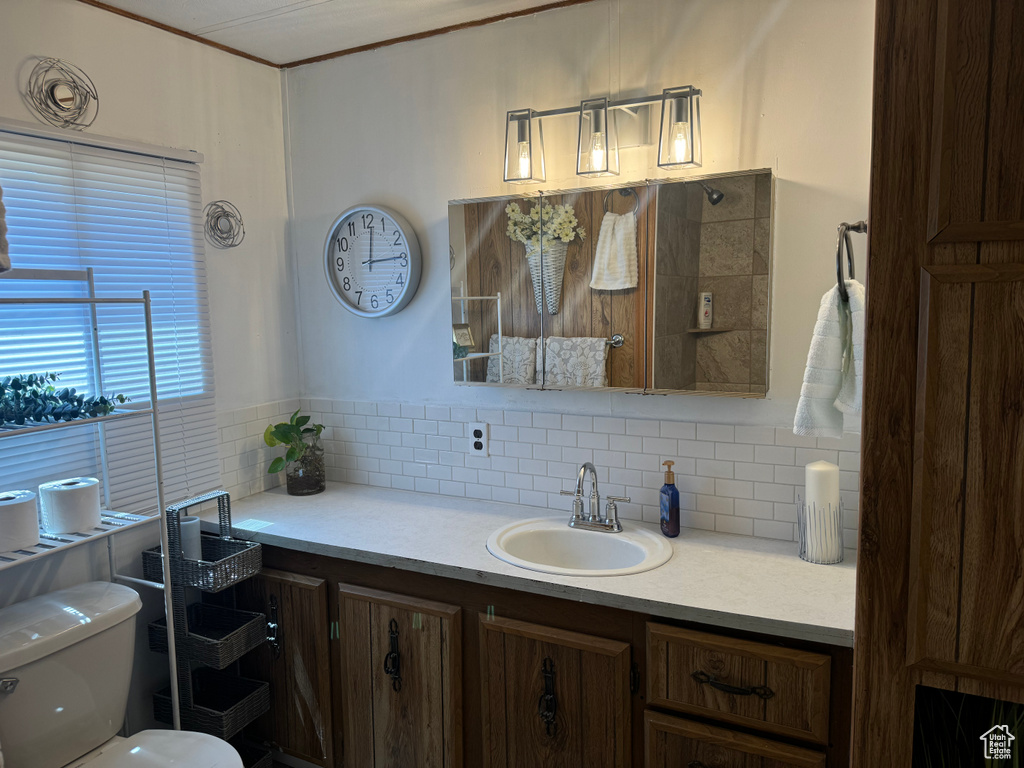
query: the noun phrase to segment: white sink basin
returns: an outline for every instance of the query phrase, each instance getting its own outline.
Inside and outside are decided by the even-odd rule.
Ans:
[[[623,522],[623,532],[613,533],[568,528],[567,519],[544,517],[515,522],[496,530],[487,540],[487,548],[492,555],[505,562],[526,569],[554,574],[582,576],[615,576],[642,572],[661,566],[672,557],[672,549],[667,539],[634,523]]]

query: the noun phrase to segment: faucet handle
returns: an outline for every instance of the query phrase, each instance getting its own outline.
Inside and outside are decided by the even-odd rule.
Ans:
[[[630,503],[631,499],[628,497],[606,496],[606,500],[613,503]]]
[[[564,490],[565,489],[561,490],[560,489],[560,494],[564,496],[571,496],[576,497],[577,495],[576,491]]]

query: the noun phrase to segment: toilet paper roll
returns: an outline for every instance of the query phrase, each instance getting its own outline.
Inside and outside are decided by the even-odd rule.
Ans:
[[[198,560],[202,560],[202,554],[200,532],[200,518],[196,516],[180,516],[181,541],[183,554],[186,559]]]
[[[0,491],[0,552],[8,552],[34,546],[39,543],[39,525],[35,493],[27,490],[15,490],[13,491]]]
[[[86,532],[98,526],[101,522],[100,513],[99,481],[95,478],[79,477],[45,483],[39,486],[39,498],[43,528],[49,533],[63,533]]]

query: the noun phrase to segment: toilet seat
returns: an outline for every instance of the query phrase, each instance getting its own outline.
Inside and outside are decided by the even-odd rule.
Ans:
[[[243,768],[243,763],[236,750],[226,742],[210,735],[186,731],[156,730],[145,730],[127,738],[115,737],[91,752],[68,764],[65,768]]]

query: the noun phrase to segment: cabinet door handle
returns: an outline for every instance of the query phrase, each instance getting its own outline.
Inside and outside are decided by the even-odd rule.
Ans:
[[[752,686],[744,687],[731,685],[720,681],[703,671],[695,671],[690,676],[700,685],[707,684],[715,689],[728,694],[740,696],[756,695],[764,700],[768,700],[774,696],[774,691],[770,688],[766,686]]]
[[[687,764],[687,768],[707,768],[703,762],[699,760],[692,760]]]
[[[542,674],[544,681],[544,690],[538,702],[538,715],[544,724],[546,735],[551,736],[557,735],[557,724],[556,720],[557,710],[557,702],[554,685],[554,663],[550,657],[545,657],[542,663]]]
[[[269,603],[267,625],[267,641],[271,646],[273,658],[276,659],[280,657],[282,644],[280,623],[278,617],[278,605],[276,595],[269,596]]]
[[[392,678],[392,687],[395,692],[401,691],[400,656],[398,646],[398,625],[396,619],[391,619],[389,623],[389,643],[390,651],[385,655],[384,664],[384,673]]]

